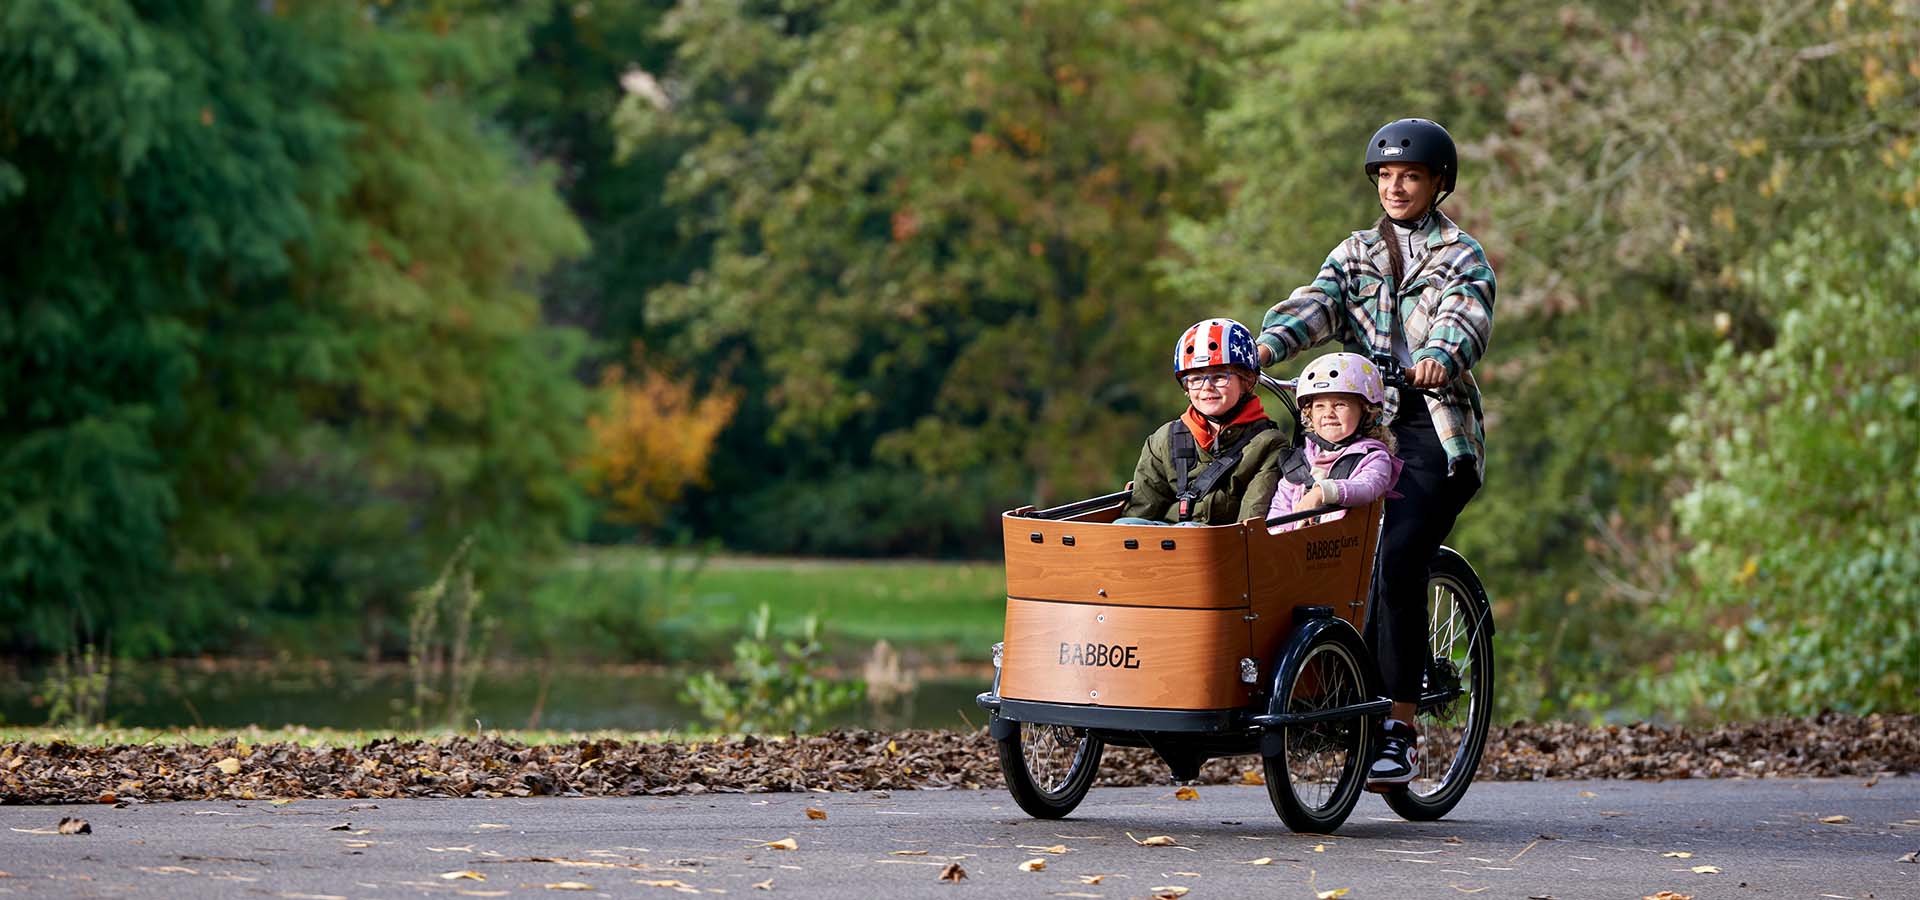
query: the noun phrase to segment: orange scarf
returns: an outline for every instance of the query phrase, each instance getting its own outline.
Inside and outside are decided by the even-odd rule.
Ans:
[[[1212,446],[1220,431],[1227,427],[1244,424],[1267,417],[1258,395],[1249,397],[1234,419],[1217,429],[1209,420],[1190,405],[1182,414],[1181,418],[1186,423],[1198,446],[1211,452]]]

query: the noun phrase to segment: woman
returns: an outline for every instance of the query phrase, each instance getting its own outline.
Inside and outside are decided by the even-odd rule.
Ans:
[[[1412,384],[1433,391],[1429,399],[1389,392],[1386,412],[1404,467],[1395,489],[1402,495],[1388,500],[1381,544],[1381,614],[1370,622],[1391,704],[1380,755],[1369,768],[1368,789],[1383,792],[1411,782],[1417,770],[1415,714],[1428,655],[1425,591],[1427,565],[1483,481],[1485,457],[1481,398],[1470,372],[1489,345],[1496,279],[1480,245],[1438,209],[1456,185],[1457,151],[1447,130],[1428,119],[1406,118],[1381,126],[1368,144],[1364,169],[1375,185],[1383,214],[1372,228],[1354,233],[1331,252],[1313,283],[1297,289],[1267,312],[1257,342],[1262,367],[1334,339],[1364,356],[1386,355],[1397,359]]]

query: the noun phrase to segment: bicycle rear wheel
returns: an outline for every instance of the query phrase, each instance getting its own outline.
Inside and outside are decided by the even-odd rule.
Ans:
[[[1416,723],[1420,736],[1414,781],[1383,796],[1391,808],[1406,820],[1429,821],[1443,817],[1457,805],[1471,783],[1485,748],[1493,701],[1492,623],[1485,589],[1465,559],[1445,547],[1430,564],[1427,588],[1430,658],[1423,695],[1429,698],[1420,705]]]

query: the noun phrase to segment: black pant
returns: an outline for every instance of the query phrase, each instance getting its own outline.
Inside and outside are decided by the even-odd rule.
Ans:
[[[1448,535],[1457,517],[1480,488],[1480,480],[1469,460],[1463,460],[1461,471],[1448,475],[1448,460],[1423,399],[1410,396],[1404,398],[1392,428],[1404,466],[1395,489],[1402,497],[1387,501],[1381,545],[1376,601],[1368,626],[1368,644],[1374,649],[1390,699],[1402,702],[1417,702],[1430,650],[1426,589],[1428,564]]]

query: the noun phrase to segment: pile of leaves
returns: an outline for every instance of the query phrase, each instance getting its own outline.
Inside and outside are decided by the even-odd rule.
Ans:
[[[0,802],[14,804],[220,799],[438,797],[568,795],[622,796],[719,792],[981,788],[1002,786],[994,743],[983,729],[975,732],[913,731],[890,733],[851,730],[773,740],[751,736],[696,744],[588,740],[534,746],[492,737],[458,736],[429,741],[373,741],[358,747],[307,747],[282,743],[250,745],[231,739],[212,744],[90,746],[17,742],[0,746]],[[1920,772],[1920,715],[1827,716],[1702,728],[1519,723],[1493,730],[1477,777],[1484,779],[1779,777],[1863,776]],[[1166,784],[1169,769],[1146,750],[1110,749],[1101,764],[1101,783],[1115,786]],[[1200,779],[1208,783],[1258,781],[1259,763],[1253,756],[1209,762]]]

